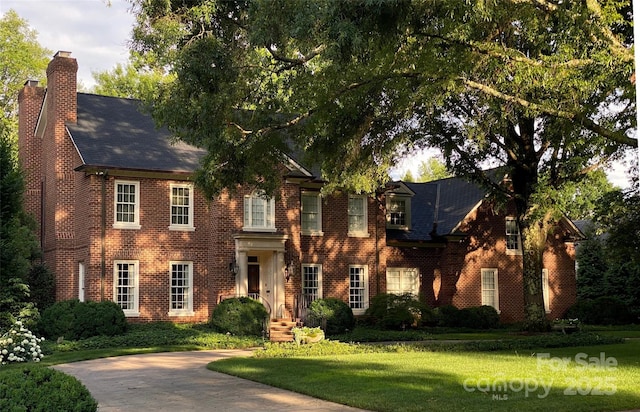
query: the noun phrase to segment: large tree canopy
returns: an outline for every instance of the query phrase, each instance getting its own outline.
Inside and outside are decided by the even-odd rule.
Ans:
[[[637,141],[630,137],[635,124],[634,66],[628,1],[481,0],[469,1],[284,0],[226,1],[135,0],[139,17],[134,33],[134,50],[143,65],[168,68],[177,78],[161,92],[155,106],[155,116],[183,140],[209,149],[197,181],[210,195],[241,183],[258,184],[271,193],[278,184],[277,164],[292,145],[320,165],[329,188],[339,186],[372,193],[386,178],[389,166],[404,150],[429,146],[441,148],[450,169],[478,180],[500,197],[515,201],[524,249],[525,308],[530,321],[543,316],[540,279],[542,250],[554,211],[554,193],[541,193],[582,177]],[[487,164],[504,166],[510,178],[509,182],[491,181],[480,168]]]

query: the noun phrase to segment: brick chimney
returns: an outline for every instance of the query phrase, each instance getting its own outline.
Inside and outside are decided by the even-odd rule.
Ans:
[[[33,216],[40,227],[41,223],[41,195],[42,173],[42,150],[41,139],[35,137],[35,130],[43,103],[45,94],[44,88],[38,86],[38,81],[28,79],[18,96],[18,143],[20,164],[25,175],[25,184],[24,203],[25,211]],[[36,235],[40,238],[41,233],[38,229]]]

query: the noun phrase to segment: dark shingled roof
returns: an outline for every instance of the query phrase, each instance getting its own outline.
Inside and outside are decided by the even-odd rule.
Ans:
[[[462,178],[453,177],[425,183],[418,183],[402,182],[415,193],[411,200],[411,230],[405,230],[387,229],[387,239],[402,242],[420,242],[439,241],[439,237],[449,235],[462,235],[456,228],[464,218],[485,196],[485,191],[480,187]]]
[[[205,150],[180,142],[172,141],[170,132],[165,128],[157,128],[151,116],[141,110],[140,102],[136,100],[77,93],[77,123],[67,124],[71,137],[83,160],[85,166],[167,172],[194,172],[199,165],[199,161],[206,154]]]

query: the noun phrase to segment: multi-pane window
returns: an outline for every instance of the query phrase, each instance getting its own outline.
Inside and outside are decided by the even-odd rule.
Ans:
[[[192,262],[170,262],[170,306],[169,315],[189,315],[193,313],[193,289]]]
[[[303,192],[301,196],[301,228],[303,233],[308,234],[320,234],[322,230],[322,206],[320,194],[312,192]]]
[[[506,247],[507,253],[513,254],[520,253],[521,250],[520,245],[520,235],[516,219],[509,217],[507,217],[505,221],[506,231]]]
[[[139,299],[138,280],[138,261],[114,261],[114,300],[123,310],[126,316],[135,316],[139,315],[138,310]]]
[[[170,229],[193,229],[193,188],[189,185],[174,185],[172,184],[170,188]]]
[[[361,236],[367,234],[367,198],[364,196],[360,196],[350,195],[348,201],[348,234],[351,236]]]
[[[355,314],[362,314],[368,305],[368,298],[367,275],[366,266],[352,265],[349,268],[349,304]]]
[[[405,268],[387,268],[386,276],[387,286],[387,293],[398,294],[411,294],[418,298],[419,290],[419,278],[417,269]]]
[[[549,273],[548,269],[542,269],[542,284],[543,300],[545,312],[549,313],[550,311],[550,306],[549,283]]]
[[[492,306],[499,312],[498,287],[498,273],[497,269],[491,268],[493,269],[481,269],[481,275],[482,305]]]
[[[321,272],[322,273],[321,265],[313,264],[302,264],[302,293],[309,302],[322,298]]]
[[[258,230],[275,231],[275,202],[273,198],[266,198],[262,192],[255,192],[251,195],[244,196],[244,230]]]
[[[410,212],[411,199],[409,196],[389,195],[387,198],[386,208],[387,207],[387,228],[404,229],[409,229],[411,217]]]
[[[139,182],[119,181],[115,181],[115,201],[114,210],[115,214],[114,221],[114,227],[119,228],[140,228],[139,221]]]

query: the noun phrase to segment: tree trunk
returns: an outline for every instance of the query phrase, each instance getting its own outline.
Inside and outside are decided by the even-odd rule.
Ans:
[[[548,329],[548,323],[545,312],[542,283],[543,255],[546,245],[547,236],[549,228],[549,223],[547,217],[537,221],[523,223],[521,230],[523,258],[523,280],[524,302],[525,328],[530,331],[544,331]]]

